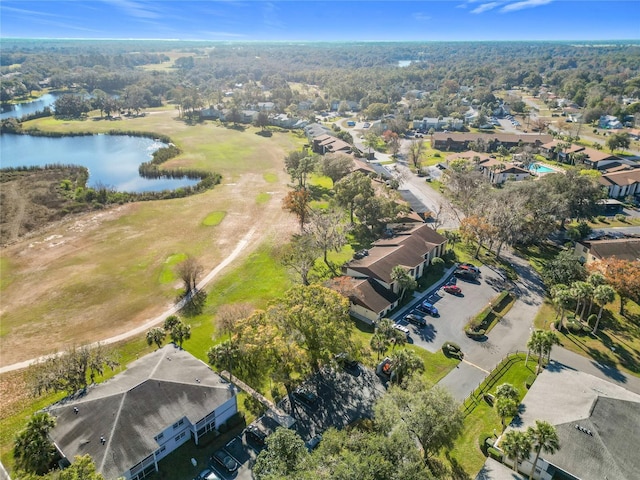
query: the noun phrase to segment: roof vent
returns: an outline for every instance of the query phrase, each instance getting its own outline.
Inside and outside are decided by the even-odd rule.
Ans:
[[[101,435],[100,439],[100,443],[103,445],[105,445],[106,441],[106,440],[103,435],[102,437]]]
[[[77,414],[79,413],[79,409],[77,407],[73,407],[73,411],[76,415]]]
[[[576,423],[575,428],[578,430],[590,436],[594,436],[593,435],[592,431],[588,429],[577,424]]]

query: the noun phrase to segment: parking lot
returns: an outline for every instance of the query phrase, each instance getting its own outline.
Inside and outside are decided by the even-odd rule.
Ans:
[[[305,388],[317,395],[317,399],[311,406],[297,400],[292,403],[286,397],[277,406],[296,420],[293,429],[307,442],[331,427],[343,428],[359,419],[372,417],[374,402],[386,391],[382,381],[372,370],[359,366],[346,370],[340,367],[326,368],[315,374],[304,384]],[[231,439],[224,448],[239,465],[237,470],[231,473],[215,463],[209,467],[222,479],[252,480],[251,468],[262,448],[252,441],[248,443],[244,434]],[[280,425],[266,415],[252,422],[269,435]]]
[[[393,317],[396,321],[410,330],[409,342],[425,349],[433,353],[439,350],[446,341],[454,342],[461,346],[462,350],[476,342],[465,335],[464,328],[470,318],[474,316],[502,291],[504,284],[502,275],[483,265],[480,277],[474,282],[457,279],[457,285],[462,289],[462,295],[458,296],[445,292],[441,288],[412,302],[409,307]],[[435,317],[413,310],[421,303],[426,300],[433,304],[439,310],[439,316]],[[403,318],[410,312],[424,317],[427,322],[426,326],[420,327],[406,322]]]

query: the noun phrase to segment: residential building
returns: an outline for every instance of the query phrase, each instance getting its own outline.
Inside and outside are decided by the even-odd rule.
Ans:
[[[75,456],[89,454],[95,462],[98,471],[107,479],[123,477],[127,480],[139,480],[158,470],[158,461],[192,438],[197,445],[205,433],[214,431],[237,412],[236,392],[233,386],[216,374],[206,364],[173,345],[168,345],[133,362],[125,371],[102,383],[89,387],[86,392],[71,399],[66,399],[48,408],[49,413],[56,418],[56,424],[50,435],[63,460],[71,462]]]
[[[360,255],[347,263],[343,266],[343,273],[347,276],[359,279],[370,279],[377,284],[376,288],[362,284],[361,289],[365,295],[357,305],[352,307],[352,311],[364,318],[376,319],[380,318],[395,306],[389,301],[394,297],[384,298],[390,304],[381,309],[376,308],[385,304],[378,297],[381,290],[397,296],[400,292],[400,287],[391,277],[392,268],[399,265],[407,269],[410,275],[417,280],[423,276],[432,259],[444,255],[447,242],[445,238],[425,223],[402,226],[395,230],[393,236],[375,241],[365,256]],[[368,313],[363,313],[362,308],[371,308]],[[367,292],[374,297],[367,296]]]
[[[350,305],[350,314],[354,317],[369,324],[375,324],[376,321],[387,316],[387,314],[398,306],[399,299],[398,295],[388,290],[372,278],[356,278],[343,276],[330,283],[330,287],[338,289],[337,285],[346,283],[347,287],[347,291],[342,291],[342,293],[349,297]]]
[[[599,118],[598,124],[600,128],[607,129],[621,129],[623,126],[621,122],[614,116],[610,115],[604,115]]]
[[[583,263],[588,264],[600,260],[614,257],[622,260],[631,261],[629,262],[640,260],[640,238],[632,237],[627,237],[623,238],[614,238],[587,240],[577,241],[574,247],[574,255]]]
[[[348,143],[331,135],[326,134],[313,138],[312,143],[313,141],[312,147],[313,151],[320,154],[331,153],[350,153],[353,147]]]
[[[437,130],[453,130],[457,131],[462,130],[465,122],[461,119],[457,119],[450,117],[437,118],[433,117],[424,117],[423,119],[415,120],[413,122],[413,128],[426,132],[432,129]]]
[[[534,427],[537,420],[548,422],[554,426],[558,436],[560,448],[552,454],[542,451],[533,476],[537,480],[563,479],[568,480],[600,480],[605,479],[636,480],[640,471],[640,457],[637,452],[640,441],[640,396],[610,382],[570,368],[547,368],[538,376],[522,401],[523,407],[518,417],[518,424],[507,428],[525,431],[529,427]],[[520,466],[520,472],[530,474],[535,456],[534,452]],[[513,464],[513,459],[506,459],[506,463]]]
[[[607,188],[607,193],[610,198],[624,198],[628,196],[633,196],[640,195],[640,168],[628,169],[621,169],[617,171],[609,171],[598,178],[600,184]]]
[[[469,150],[470,143],[484,143],[487,152],[495,151],[501,145],[509,148],[521,145],[530,145],[535,147],[539,147],[551,141],[552,137],[546,134],[522,134],[500,133],[466,133],[436,132],[431,137],[431,141],[432,147],[439,150],[458,151]]]
[[[512,181],[519,181],[528,179],[532,176],[531,172],[523,168],[517,166],[512,163],[493,158],[482,161],[478,164],[478,167],[482,173],[486,176],[493,185],[499,185],[504,184],[507,180]]]

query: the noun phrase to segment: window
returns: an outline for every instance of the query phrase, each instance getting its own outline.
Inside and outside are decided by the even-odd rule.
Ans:
[[[175,430],[176,429],[181,425],[183,425],[184,421],[184,419],[182,419],[180,420],[173,425],[173,429]]]
[[[163,439],[164,435],[164,433],[160,433],[162,434],[157,435],[155,439],[157,440],[155,441],[158,441],[162,439]]]

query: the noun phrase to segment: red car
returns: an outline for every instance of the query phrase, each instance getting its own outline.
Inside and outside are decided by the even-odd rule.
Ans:
[[[461,288],[456,285],[445,285],[443,288],[445,292],[455,295],[461,295],[462,293]]]

